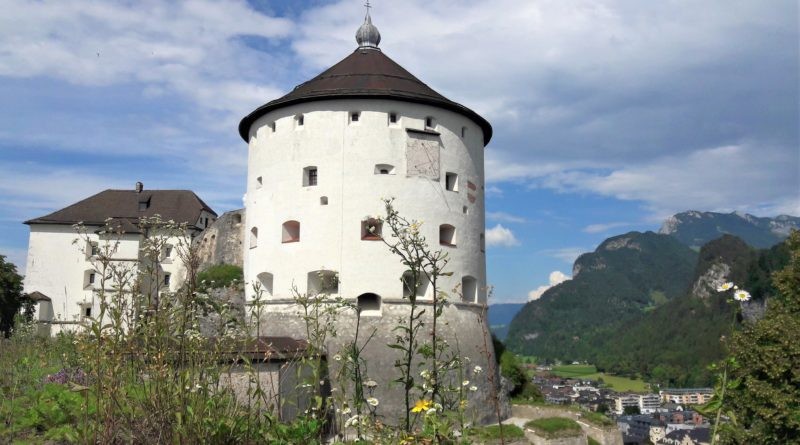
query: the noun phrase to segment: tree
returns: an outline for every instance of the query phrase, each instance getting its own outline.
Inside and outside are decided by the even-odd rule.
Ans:
[[[624,415],[637,415],[641,414],[639,406],[625,406],[624,409]]]
[[[31,319],[33,312],[33,302],[22,294],[22,278],[17,272],[16,266],[12,263],[6,261],[6,257],[0,254],[0,330],[5,338],[9,338],[13,329],[15,316],[24,308],[23,312],[27,319]]]
[[[730,377],[726,388],[727,392],[721,403],[721,410],[731,421],[721,427],[721,442],[736,444],[767,443],[790,443],[800,437],[800,353],[800,345],[797,341],[800,336],[800,231],[793,231],[788,241],[791,256],[789,265],[773,275],[773,284],[778,293],[769,302],[765,317],[733,335],[729,344]]]

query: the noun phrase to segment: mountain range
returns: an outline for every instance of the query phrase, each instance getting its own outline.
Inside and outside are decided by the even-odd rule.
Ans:
[[[733,280],[754,294],[754,301],[743,308],[745,316],[754,317],[764,308],[763,300],[771,293],[770,273],[789,261],[784,244],[761,250],[755,248],[774,245],[770,238],[779,243],[792,228],[800,227],[800,218],[785,216],[774,218],[759,218],[747,215],[689,211],[675,215],[666,221],[660,232],[632,232],[606,239],[594,252],[581,255],[573,265],[573,278],[546,291],[540,299],[524,304],[508,327],[507,346],[513,351],[547,360],[588,360],[604,370],[620,374],[639,375],[655,381],[673,385],[704,385],[712,382],[705,365],[722,356],[720,337],[730,331],[733,313],[726,297],[716,292],[715,285],[722,280]],[[505,307],[506,318],[511,308]]]
[[[696,249],[704,244],[725,234],[731,234],[740,238],[751,246],[758,248],[768,248],[786,239],[792,229],[800,229],[800,217],[782,215],[772,218],[762,217],[736,212],[727,214],[711,212],[687,211],[669,217],[661,226],[659,233],[673,236],[683,243]]]

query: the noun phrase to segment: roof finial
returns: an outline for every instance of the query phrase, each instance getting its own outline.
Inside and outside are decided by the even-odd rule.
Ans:
[[[359,48],[370,48],[377,49],[381,39],[379,31],[372,23],[370,13],[371,6],[369,0],[366,0],[365,6],[366,8],[366,13],[364,22],[357,31],[356,38]]]

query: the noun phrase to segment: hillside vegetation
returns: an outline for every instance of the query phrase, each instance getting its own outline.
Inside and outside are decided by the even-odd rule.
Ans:
[[[692,278],[697,253],[669,236],[652,233],[631,232],[604,241],[595,252],[582,255],[576,260],[572,279],[550,289],[537,301],[526,304],[511,323],[507,342],[510,349],[518,353],[536,356],[546,360],[562,359],[568,361],[587,359],[597,347],[597,343],[620,323],[638,318],[646,311],[684,293]]]
[[[547,291],[540,301],[528,303],[512,322],[508,343],[510,349],[547,360],[584,361],[596,364],[599,371],[632,377],[643,377],[649,381],[672,386],[708,385],[714,381],[706,366],[724,355],[719,338],[730,335],[731,306],[713,287],[713,283],[725,280],[739,283],[753,294],[753,301],[743,308],[743,317],[756,318],[764,311],[764,299],[775,294],[769,275],[787,264],[789,256],[785,242],[760,252],[736,237],[727,234],[704,245],[698,254],[666,235],[633,233],[607,239],[594,253],[582,255],[576,262],[577,277]]]

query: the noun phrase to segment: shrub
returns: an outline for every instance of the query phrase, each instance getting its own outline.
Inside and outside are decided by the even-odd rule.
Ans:
[[[218,264],[220,265],[215,265],[197,274],[198,283],[201,287],[214,288],[229,287],[234,281],[239,282],[243,281],[243,269],[237,266],[226,264]]]
[[[525,426],[534,429],[537,435],[547,438],[569,437],[581,434],[580,425],[575,421],[571,419],[558,417],[551,417],[533,420],[526,423]]]

